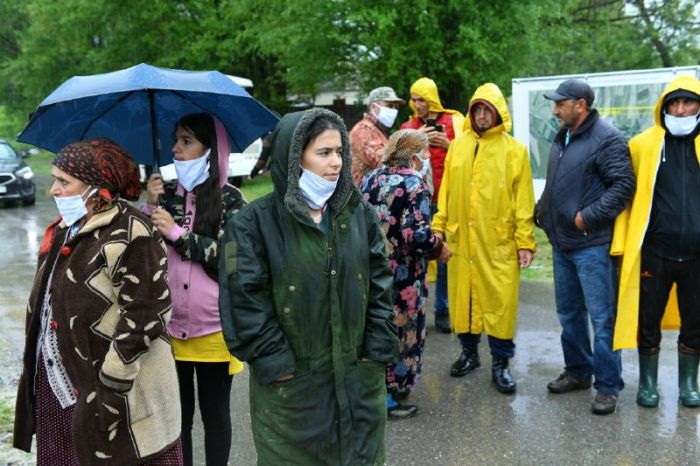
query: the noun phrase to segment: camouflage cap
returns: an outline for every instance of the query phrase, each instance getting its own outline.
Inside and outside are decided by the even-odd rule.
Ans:
[[[405,100],[398,97],[392,87],[384,86],[373,89],[369,94],[368,103],[379,101],[399,102],[405,105]]]

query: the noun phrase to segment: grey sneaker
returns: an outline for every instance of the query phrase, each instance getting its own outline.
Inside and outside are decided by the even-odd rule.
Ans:
[[[616,408],[617,396],[613,395],[606,395],[597,393],[592,404],[592,413],[599,415],[606,415],[610,414],[614,412]]]
[[[581,379],[575,378],[566,373],[562,373],[557,379],[547,384],[547,387],[550,392],[557,394],[562,394],[577,390],[583,390],[591,387],[591,379]]]

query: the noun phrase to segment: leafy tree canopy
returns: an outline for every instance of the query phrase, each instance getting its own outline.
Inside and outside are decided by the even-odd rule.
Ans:
[[[27,116],[46,95],[71,76],[107,72],[144,62],[161,66],[190,69],[214,69],[251,78],[255,82],[254,95],[275,110],[285,111],[287,94],[314,94],[323,89],[359,89],[365,92],[379,85],[390,85],[406,97],[412,81],[425,75],[437,81],[444,106],[463,110],[476,85],[489,81],[498,84],[508,95],[512,78],[697,64],[700,48],[700,9],[694,0],[523,0],[516,2],[487,2],[480,0],[292,0],[152,0],[145,2],[134,0],[27,0],[21,2],[1,1],[0,6],[0,111],[0,133],[13,134],[23,126]]]

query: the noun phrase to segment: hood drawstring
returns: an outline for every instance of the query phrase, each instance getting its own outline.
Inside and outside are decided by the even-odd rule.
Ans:
[[[662,150],[661,148],[662,154],[662,163],[664,163],[666,162],[665,153],[665,139],[662,143]]]

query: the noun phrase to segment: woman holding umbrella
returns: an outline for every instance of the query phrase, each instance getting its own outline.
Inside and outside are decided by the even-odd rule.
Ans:
[[[319,108],[284,115],[274,132],[271,164],[274,192],[244,207],[226,227],[221,264],[222,292],[230,298],[222,303],[222,321],[227,342],[233,354],[250,364],[250,401],[251,421],[259,465],[363,465],[383,463],[386,416],[384,378],[385,363],[395,359],[399,348],[390,303],[391,272],[387,265],[383,236],[373,208],[363,200],[353,184],[347,133],[341,118],[329,111]]]
[[[428,293],[426,281],[427,265],[426,260],[436,259],[444,263],[450,258],[450,251],[446,244],[432,233],[430,222],[431,194],[424,177],[430,162],[430,154],[428,150],[428,138],[425,133],[410,129],[398,131],[391,136],[385,149],[384,166],[370,173],[365,177],[361,189],[366,200],[375,206],[386,236],[389,250],[389,264],[394,273],[392,298],[395,316],[394,321],[399,331],[400,345],[399,362],[388,364],[386,381],[388,418],[393,419],[409,418],[416,414],[418,408],[413,405],[402,405],[398,401],[407,397],[421,373],[425,334],[425,311],[423,307]]]
[[[168,252],[168,273],[173,303],[173,315],[168,328],[174,350],[181,395],[183,452],[186,465],[192,465],[192,426],[195,407],[194,377],[196,372],[198,399],[204,427],[206,464],[212,466],[227,464],[231,445],[230,392],[233,374],[243,370],[242,364],[230,355],[223,338],[219,314],[219,288],[217,279],[219,258],[218,243],[225,224],[245,203],[239,190],[227,183],[230,144],[226,129],[216,117],[206,113],[184,115],[177,123],[173,151],[177,180],[167,183],[157,173],[150,176],[147,186],[148,196],[144,210],[165,239]]]
[[[137,200],[140,193],[138,168],[123,148],[108,140],[92,140],[67,145],[53,159],[52,174],[55,180],[51,187],[60,215],[47,229],[39,253],[37,273],[27,308],[24,366],[19,385],[15,415],[14,446],[28,452],[36,431],[37,465],[135,465],[181,465],[180,414],[175,366],[165,328],[172,310],[165,268],[164,242],[145,216],[126,202]]]

